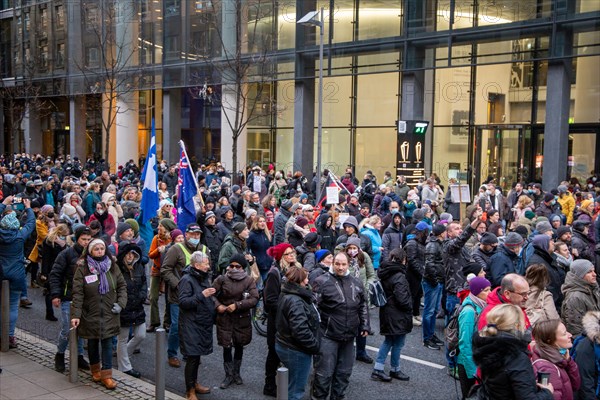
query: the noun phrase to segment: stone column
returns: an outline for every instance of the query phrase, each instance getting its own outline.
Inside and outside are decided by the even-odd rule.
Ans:
[[[39,116],[37,112],[33,111],[28,106],[26,111],[22,123],[22,127],[24,136],[25,152],[28,153],[42,153],[42,135]]]
[[[86,133],[86,115],[85,110],[86,104],[84,96],[72,96],[69,101],[69,120],[70,132],[69,136],[70,144],[70,152],[71,158],[78,156],[81,160],[85,160],[87,156],[87,147],[88,139]]]

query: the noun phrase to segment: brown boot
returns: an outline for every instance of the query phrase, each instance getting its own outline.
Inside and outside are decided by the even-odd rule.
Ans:
[[[196,395],[195,389],[192,387],[193,388],[189,388],[186,393],[186,400],[198,400],[198,399]]]
[[[211,391],[210,387],[206,387],[196,382],[194,388],[196,393],[201,394],[207,394],[211,392]]]
[[[92,373],[92,378],[93,382],[100,382],[101,380],[101,364],[99,363],[95,364],[90,365],[91,375]]]
[[[111,390],[115,389],[117,385],[116,381],[112,379],[112,369],[108,370],[101,370],[101,382],[106,388]]]

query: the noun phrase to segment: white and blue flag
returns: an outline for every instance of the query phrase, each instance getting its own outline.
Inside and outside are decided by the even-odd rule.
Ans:
[[[158,180],[156,150],[156,142],[155,123],[153,118],[152,120],[151,139],[146,161],[142,175],[142,179],[144,183],[142,194],[142,198],[140,207],[142,216],[140,219],[142,224],[146,223],[150,219],[157,215],[157,211],[159,207]]]

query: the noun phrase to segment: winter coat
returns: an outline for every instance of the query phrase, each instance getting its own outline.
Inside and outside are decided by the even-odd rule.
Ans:
[[[168,286],[168,299],[170,303],[177,304],[178,298],[177,288],[182,275],[183,270],[190,262],[191,254],[197,250],[206,251],[206,247],[200,244],[196,247],[192,247],[186,240],[182,243],[174,243],[166,252],[160,269],[161,277]]]
[[[462,272],[462,268],[470,261],[470,255],[465,245],[468,240],[473,234],[476,231],[469,225],[464,230],[461,235],[453,239],[447,239],[443,242],[445,275],[445,288],[448,293],[455,295],[458,291],[462,290],[466,283],[466,278]]]
[[[332,228],[336,227],[333,223],[328,229],[326,226],[327,220],[333,217],[330,216],[320,218],[317,224],[317,232],[322,238],[320,246],[321,246],[321,249],[326,249],[333,253],[335,248],[335,244],[338,236],[336,231]]]
[[[96,212],[92,213],[87,223],[88,227],[92,221],[97,220],[101,223],[103,233],[110,237],[116,232],[116,224],[114,219],[112,215],[107,211],[101,216]]]
[[[554,211],[552,207],[547,205],[545,202],[542,202],[535,210],[536,215],[539,216],[543,216],[547,218],[550,218],[554,213]]]
[[[252,337],[252,328],[250,312],[251,308],[255,307],[259,299],[259,295],[253,278],[249,276],[242,270],[237,269],[235,270],[229,270],[223,275],[218,276],[213,283],[213,287],[216,289],[215,300],[216,307],[221,305],[228,306],[235,303],[237,308],[234,312],[217,313],[216,321],[217,327],[217,339],[220,346],[228,348],[232,346],[244,346],[250,344]]]
[[[473,334],[478,331],[477,326],[476,316],[481,315],[482,309],[472,301],[470,297],[467,297],[462,304],[463,307],[458,318],[458,329],[459,337],[458,346],[459,352],[457,358],[457,363],[464,366],[468,378],[472,379],[476,377],[477,368],[473,359],[473,348],[472,344],[473,340]]]
[[[589,311],[600,311],[600,292],[596,284],[592,284],[578,277],[570,271],[566,275],[565,282],[561,289],[564,296],[561,311],[562,317],[568,332],[575,336],[581,333],[583,329],[582,324],[582,317]]]
[[[217,271],[219,253],[222,243],[219,233],[219,231],[216,225],[204,225],[203,230],[202,241],[208,248],[210,250],[211,264],[210,264],[213,271]]]
[[[288,210],[281,207],[278,212],[275,216],[274,221],[274,231],[273,244],[276,245],[285,242],[285,226],[290,217],[292,213]]]
[[[241,240],[238,236],[232,233],[227,236],[224,241],[219,253],[218,264],[218,268],[219,272],[223,272],[229,264],[231,257],[235,254],[244,254],[246,250],[246,243]]]
[[[538,320],[555,319],[560,319],[556,306],[555,306],[551,292],[545,289],[541,290],[536,286],[530,286],[530,292],[525,306],[527,314],[530,316],[537,312],[542,317]]]
[[[484,252],[479,245],[472,250],[471,256],[474,262],[477,262],[488,274],[490,268],[492,256],[497,253],[497,247],[494,247],[491,252]]]
[[[410,188],[405,182],[394,187],[394,192],[400,197],[402,201],[406,201],[408,193],[410,190]],[[399,204],[402,205],[401,201]]]
[[[101,202],[101,199],[100,194],[94,191],[90,190],[85,197],[83,201],[83,207],[87,217],[89,219],[95,211],[97,203]]]
[[[71,301],[72,299],[73,279],[77,266],[78,261],[84,249],[76,242],[72,247],[67,247],[58,254],[52,267],[48,278],[51,298],[54,299],[58,298],[62,301]]]
[[[391,251],[397,248],[401,248],[403,237],[403,226],[401,222],[399,225],[394,224],[393,219],[385,230],[384,230],[382,238],[382,246],[383,248],[381,256],[381,262],[387,260]]]
[[[499,287],[492,290],[488,296],[487,301],[487,305],[485,309],[481,312],[477,326],[478,330],[482,329],[486,326],[487,322],[487,314],[495,307],[499,305],[509,303],[509,301],[500,293],[501,287]],[[531,324],[527,315],[525,309],[521,308],[524,317],[526,330],[530,328]]]
[[[427,281],[431,285],[435,286],[440,283],[444,283],[445,277],[443,246],[443,242],[437,236],[430,236],[427,241],[424,250],[424,257],[425,259],[423,279]]]
[[[452,201],[451,188],[449,187],[445,195],[444,199],[445,211],[451,214],[454,221],[455,220],[459,220],[460,218],[460,203],[456,203]]]
[[[364,257],[364,264],[361,268],[356,258],[350,260],[349,269],[351,275],[358,279],[362,282],[364,288],[368,291],[370,283],[374,281],[376,277],[376,274],[371,260],[368,254],[363,253]],[[367,294],[367,303],[369,300]]]
[[[422,277],[425,271],[425,244],[420,242],[415,238],[410,236],[404,248],[407,258],[407,273],[415,276],[416,277]]]
[[[565,214],[566,220],[566,225],[572,225],[573,221],[573,217],[576,205],[575,199],[573,197],[570,193],[567,193],[559,197],[557,200],[561,207],[561,211],[564,216]]]
[[[574,229],[573,230],[572,239],[571,243],[572,249],[576,249],[578,252],[578,256],[574,259],[586,259],[595,264],[595,260],[594,247],[592,243],[587,236],[584,235],[580,232]]]
[[[228,221],[223,218],[225,217],[222,217],[221,221],[219,221],[216,225],[219,231],[219,237],[222,242],[226,239],[227,236],[233,232],[233,225],[237,222],[234,220]]]
[[[527,267],[534,264],[541,264],[545,266],[551,281],[546,289],[552,293],[556,309],[559,310],[562,304],[563,298],[561,291],[561,287],[565,280],[566,272],[556,264],[555,256],[540,248],[534,246],[534,253],[530,258],[528,262]]]
[[[121,271],[127,287],[127,302],[126,307],[120,312],[120,321],[121,327],[128,327],[145,323],[145,316],[144,303],[148,295],[148,287],[144,265],[138,260],[134,261],[133,269],[129,270],[123,261],[125,256],[129,251],[134,251],[140,254],[141,250],[136,244],[128,244],[121,247],[117,260],[117,264]]]
[[[91,283],[87,283],[85,278],[93,275],[88,266],[87,260],[83,259],[78,264],[73,279],[73,296],[70,309],[71,319],[80,319],[78,330],[78,336],[87,339],[104,339],[116,336],[120,333],[120,316],[111,312],[116,302],[124,310],[127,304],[127,285],[119,268],[112,259],[110,269],[106,272],[109,287],[109,291],[103,295],[99,293],[100,277]]]
[[[486,399],[493,400],[554,400],[550,391],[539,388],[536,384],[536,378],[527,351],[528,342],[507,333],[499,332],[497,336],[485,337],[476,334],[473,339],[473,358],[480,370],[484,390],[487,395]]]
[[[394,261],[385,261],[381,266],[377,273],[384,291],[387,301],[386,305],[379,307],[380,334],[385,336],[390,335],[404,335],[410,333],[413,327],[412,312],[412,299],[408,282],[406,278],[406,266]]]
[[[582,336],[576,348],[576,353],[575,362],[577,363],[581,380],[581,384],[577,399],[581,400],[597,400],[596,391],[598,380],[598,376],[599,372],[597,362],[600,361],[596,356],[596,349],[600,344],[600,312],[596,312],[584,317],[582,321],[583,329]]]
[[[183,270],[183,275],[178,285],[179,298],[178,299],[180,311],[179,316],[179,333],[181,349],[181,353],[186,356],[203,356],[211,354],[213,350],[213,328],[215,312],[215,303],[212,297],[206,297],[201,293],[204,290],[211,287],[209,280],[209,273],[205,273],[189,266]]]
[[[316,259],[315,252],[308,249],[305,244],[303,244],[295,248],[297,255],[297,260],[308,272],[312,271],[315,267],[317,263]]]
[[[554,391],[553,395],[555,400],[574,400],[574,392],[578,391],[581,384],[581,380],[577,364],[572,358],[555,363],[543,358],[537,346],[532,346],[532,355],[531,359],[535,374],[540,373],[549,373],[549,383],[552,384]]]
[[[369,317],[366,293],[363,284],[351,274],[344,276],[339,276],[328,273],[318,277],[315,281],[315,292],[317,296],[318,309],[321,315],[321,331],[324,336],[332,340],[341,341],[354,340],[357,334],[364,331],[371,331]]]
[[[363,234],[357,234],[360,240],[360,244],[361,250],[365,253],[369,254],[369,256],[372,256],[372,248],[371,241],[369,237]],[[344,233],[337,238],[336,242],[336,246],[341,245],[346,243],[348,239],[348,235]],[[356,228],[357,233],[358,232],[358,228]]]
[[[373,256],[371,256],[374,268],[378,270],[381,259],[381,255],[382,239],[380,235],[378,230],[370,226],[365,226],[361,231],[362,236],[366,236],[370,239],[371,243],[371,251],[369,254]]]
[[[163,240],[156,234],[152,240],[151,245],[149,251],[149,257],[153,262],[150,273],[152,277],[160,277],[160,271],[162,259],[165,253],[160,253],[159,248],[161,246],[165,246],[165,251],[166,253],[167,247],[171,242],[170,235],[167,240]]]
[[[24,273],[24,244],[27,238],[31,235],[35,228],[36,222],[34,212],[29,208],[25,210],[26,218],[25,224],[18,230],[8,229],[0,229],[0,267],[3,271],[3,275],[7,275],[12,272]],[[0,203],[0,216],[4,211],[7,205]]]
[[[267,271],[270,269],[273,259],[265,253],[270,246],[271,248],[271,242],[263,230],[252,230],[246,242],[247,249],[251,251],[252,255],[256,258],[256,263],[260,271]]]
[[[41,275],[46,276],[48,279],[55,261],[60,253],[66,248],[66,244],[61,246],[57,243],[51,243],[47,239],[43,241],[41,248]],[[49,289],[49,282],[47,286]]]
[[[393,201],[397,202],[399,205],[402,204],[402,200],[398,195],[393,192],[389,192],[384,196],[380,205],[380,216],[384,216],[390,213],[390,209],[389,211],[390,206]]]
[[[35,244],[32,248],[30,254],[29,252],[28,259],[32,262],[41,262],[40,257],[39,250],[43,242],[48,234],[49,228],[48,223],[40,219],[36,219],[36,227],[35,232],[36,230]]]
[[[491,257],[489,267],[490,276],[489,277],[493,288],[500,286],[501,282],[505,275],[512,273],[518,273],[524,275],[520,269],[521,261],[521,257],[510,250],[503,244],[501,244],[495,254]]]
[[[297,284],[289,282],[285,282],[281,289],[281,296],[277,312],[276,323],[276,339],[279,344],[285,347],[311,355],[318,355],[320,347],[320,332],[319,325],[320,317],[315,304],[314,294],[310,288],[301,286]]]

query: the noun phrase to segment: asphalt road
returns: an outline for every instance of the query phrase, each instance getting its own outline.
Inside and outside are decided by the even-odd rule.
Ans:
[[[347,399],[411,399],[443,400],[459,398],[460,388],[458,382],[448,376],[443,351],[430,350],[423,347],[421,340],[421,327],[415,327],[412,333],[408,335],[402,354],[401,365],[402,370],[411,377],[409,382],[402,382],[395,380],[390,383],[375,382],[370,379],[372,365],[356,362],[347,394]],[[224,391],[217,387],[224,377],[222,358],[222,349],[216,345],[216,336],[213,355],[203,357],[199,372],[199,383],[213,387],[211,394],[201,396],[202,399],[246,400],[263,399],[273,399],[262,395],[262,389],[264,382],[264,362],[267,351],[266,338],[254,334],[252,343],[245,348],[241,374],[244,380],[244,385],[238,386],[234,385]],[[31,309],[19,309],[18,327],[52,343],[56,342],[59,330],[59,322],[46,321],[44,302],[41,289],[29,289],[29,298],[34,303]],[[143,379],[153,383],[155,371],[155,334],[151,333],[147,335],[140,354],[131,356],[131,361],[134,368],[141,372]],[[166,384],[167,390],[183,395],[185,390],[183,361],[182,367],[178,369],[166,366]],[[370,355],[374,358],[383,337],[378,334],[379,330],[378,309],[371,309],[371,322],[375,335],[368,338],[367,343]],[[438,320],[438,337],[442,337],[442,321]],[[163,298],[161,297],[161,311],[163,308]],[[386,370],[389,371],[389,355]],[[112,364],[116,368],[116,357]],[[146,313],[149,319],[149,305]]]

